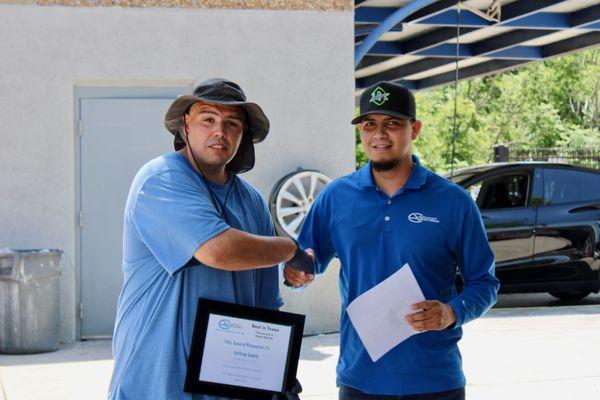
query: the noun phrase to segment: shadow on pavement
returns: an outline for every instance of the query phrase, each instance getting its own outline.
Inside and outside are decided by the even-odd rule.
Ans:
[[[314,361],[321,361],[334,356],[337,358],[337,347],[339,346],[339,335],[330,333],[326,334],[322,334],[307,336],[303,337],[302,347],[300,357],[301,360]],[[336,349],[335,351],[331,351],[332,347]],[[331,333],[337,333],[336,331]]]
[[[486,314],[486,318],[519,317],[560,315],[593,314],[600,314],[600,294],[592,294],[583,299],[574,301],[567,301],[559,300],[548,294],[544,293],[535,293],[533,294],[503,294],[499,295],[497,304]]]

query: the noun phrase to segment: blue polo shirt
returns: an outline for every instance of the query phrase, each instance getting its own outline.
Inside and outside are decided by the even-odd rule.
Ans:
[[[499,283],[494,274],[494,257],[489,245],[478,208],[468,193],[458,186],[421,166],[417,157],[413,156],[414,168],[406,184],[391,197],[377,187],[372,177],[370,163],[357,171],[328,184],[315,201],[303,225],[298,240],[302,247],[314,249],[316,254],[316,272],[323,273],[334,255],[341,260],[339,284],[342,301],[340,343],[340,356],[337,367],[337,383],[349,386],[369,394],[398,395],[430,393],[455,389],[465,386],[460,353],[457,344],[462,335],[461,325],[485,313],[495,302]],[[405,263],[409,263],[426,299],[450,303],[458,319],[452,329],[424,332],[411,337],[394,348],[376,362],[371,360],[346,312],[346,308],[354,299],[392,275]],[[458,295],[454,285],[457,267],[465,282],[464,290]]]
[[[114,369],[109,390],[109,399],[206,400],[212,397],[196,394],[184,393],[183,390],[198,297],[265,308],[276,309],[283,305],[279,292],[277,267],[235,272],[212,268],[195,261],[194,254],[198,247],[231,227],[258,235],[274,236],[274,231],[268,208],[257,190],[241,179],[231,177],[225,185],[208,182],[219,201],[223,204],[227,191],[231,188],[226,205],[226,218],[222,218],[213,205],[206,184],[181,154],[176,152],[153,159],[139,171],[132,184],[125,209],[122,270],[124,275],[124,284],[119,298],[113,342]]]

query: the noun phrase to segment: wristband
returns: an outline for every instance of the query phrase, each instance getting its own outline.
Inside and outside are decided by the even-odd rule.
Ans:
[[[290,260],[285,263],[291,267],[297,270],[302,271],[308,274],[314,274],[314,263],[306,251],[300,248],[300,247],[295,239],[291,238],[296,245],[296,251],[294,255]]]

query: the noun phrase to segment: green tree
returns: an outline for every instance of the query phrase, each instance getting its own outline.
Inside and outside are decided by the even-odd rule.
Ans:
[[[493,145],[501,143],[524,148],[553,147],[600,147],[600,49],[596,48],[544,62],[532,64],[523,68],[494,75],[460,82],[458,86],[459,96],[456,107],[456,140],[454,156],[452,161],[452,143],[454,120],[454,84],[417,93],[418,117],[424,124],[423,131],[415,143],[415,152],[420,155],[425,165],[437,172],[443,173],[449,171],[454,160],[454,168],[492,162]],[[367,159],[361,148],[357,134],[357,167],[363,166]]]

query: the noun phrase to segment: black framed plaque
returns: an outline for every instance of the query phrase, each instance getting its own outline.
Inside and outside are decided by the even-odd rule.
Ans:
[[[303,331],[305,316],[273,310],[252,307],[199,298],[185,382],[184,391],[247,400],[270,400],[274,394],[291,390],[295,383]]]

